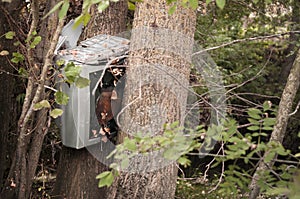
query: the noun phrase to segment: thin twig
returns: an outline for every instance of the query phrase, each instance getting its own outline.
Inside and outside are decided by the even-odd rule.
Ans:
[[[298,111],[300,107],[300,101],[299,101],[295,109],[292,113],[289,114],[289,117],[295,115]]]
[[[192,54],[194,57],[194,55],[198,55],[204,52],[205,52],[217,49],[231,45],[238,43],[252,41],[267,39],[275,38],[276,37],[280,37],[291,34],[300,34],[300,31],[287,31],[289,32],[282,33],[271,35],[264,36],[260,36],[248,38],[233,40],[233,41],[221,44],[221,45],[208,48],[201,50]]]

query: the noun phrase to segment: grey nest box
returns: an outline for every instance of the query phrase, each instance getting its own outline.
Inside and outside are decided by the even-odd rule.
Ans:
[[[61,107],[64,112],[60,119],[61,121],[61,136],[63,145],[77,149],[98,143],[102,138],[95,136],[95,131],[98,131],[100,127],[95,112],[96,100],[100,93],[95,92],[100,80],[109,64],[111,61],[127,53],[129,48],[129,40],[120,37],[107,35],[98,35],[93,37],[79,43],[79,45],[74,47],[68,46],[69,48],[62,50],[57,50],[55,60],[63,60],[66,62],[71,62],[82,67],[81,76],[90,79],[90,86],[83,88],[78,88],[74,85],[70,85],[63,83],[59,85],[63,92],[69,95],[69,101],[67,105]],[[74,34],[77,38],[79,37],[78,30],[81,34],[81,28],[76,31],[65,27],[62,33],[63,37],[67,36],[74,40]],[[62,43],[68,44],[65,42],[69,39],[66,38]],[[71,27],[72,24],[67,24]],[[70,43],[75,43],[72,40]],[[61,44],[60,45],[56,48],[60,48]]]

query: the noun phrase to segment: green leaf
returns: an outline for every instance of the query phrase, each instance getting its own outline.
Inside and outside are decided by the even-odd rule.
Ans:
[[[5,38],[8,39],[13,39],[14,35],[15,37],[15,32],[11,31],[10,31],[6,33],[5,34]]]
[[[57,60],[56,63],[57,66],[62,67],[65,63],[65,61],[61,59],[59,60]]]
[[[206,0],[206,5],[207,5],[213,1],[211,0]]]
[[[96,4],[102,1],[103,0],[91,0],[91,4]]]
[[[282,145],[279,145],[277,149],[276,147],[276,153],[278,153],[280,155],[285,156],[290,154],[290,151],[285,149]]]
[[[216,2],[217,6],[221,9],[223,9],[226,3],[226,1],[224,0],[216,0]]]
[[[260,127],[255,125],[247,127],[248,130],[252,131],[256,131],[260,129]]]
[[[192,9],[196,10],[198,7],[198,0],[189,0],[189,4]]]
[[[34,39],[30,45],[30,48],[35,48],[37,44],[38,45],[39,44],[42,38],[41,36],[37,36],[35,37],[34,38]]]
[[[97,8],[100,13],[102,13],[109,5],[109,1],[101,1],[98,5],[98,7]]]
[[[168,11],[168,14],[171,15],[176,11],[177,5],[176,4],[172,6],[171,6]]]
[[[276,118],[265,118],[263,122],[263,125],[268,126],[274,126],[276,121]]]
[[[89,13],[85,13],[87,14],[83,15],[83,25],[86,26],[90,20],[91,16]]]
[[[47,100],[43,100],[37,103],[33,106],[33,110],[39,110],[43,108],[50,108],[50,104]]]
[[[69,8],[69,1],[67,0],[65,0],[62,6],[60,11],[59,12],[58,17],[59,15],[59,19],[63,19],[63,16],[64,18],[67,14],[67,12]]]
[[[81,71],[81,67],[79,66],[74,65],[74,64],[75,63],[71,62],[67,64],[66,67],[64,67],[65,74],[68,82],[70,83],[74,83],[76,79],[79,75]]]
[[[18,74],[24,77],[28,77],[28,73],[26,69],[22,67],[20,67],[18,71]]]
[[[21,53],[17,52],[13,52],[13,58],[11,60],[12,62],[17,64],[18,63],[24,61],[25,58],[24,57]]]
[[[265,157],[264,162],[269,163],[272,159],[273,161],[273,157],[274,158],[276,153],[273,151],[269,151],[271,152],[266,152],[266,156]]]
[[[272,103],[269,101],[265,101],[263,104],[263,110],[264,112],[269,110],[271,107]]]
[[[56,118],[62,115],[63,114],[63,110],[61,109],[54,109],[50,112],[50,116],[54,118]]]
[[[127,158],[124,158],[121,162],[121,167],[122,169],[126,169],[129,165],[129,158],[125,157]]]
[[[55,96],[56,103],[57,103],[61,105],[67,105],[67,104],[69,100],[69,96],[66,94],[60,91],[59,91],[54,94]]]
[[[79,88],[83,88],[89,85],[90,84],[90,80],[86,78],[84,78],[80,76],[75,80],[75,85]]]
[[[109,186],[108,187],[112,185],[114,178],[113,173],[112,175],[112,171],[111,173],[110,171],[108,175],[106,175],[100,179],[98,186],[100,188],[105,186]]]
[[[262,130],[271,131],[273,130],[273,127],[268,126],[264,126],[263,125]]]
[[[65,2],[63,0],[59,2],[42,18],[44,19],[49,16],[49,15],[53,13],[61,7],[61,5]]]
[[[250,117],[254,119],[259,119],[257,120],[261,119],[260,113],[261,115],[262,112],[258,109],[254,108],[250,108],[247,112]]]
[[[111,173],[111,171],[106,171],[104,172],[103,172],[97,175],[96,178],[96,179],[100,179],[105,177]]]
[[[136,144],[136,143],[134,139],[130,139],[126,137],[124,140],[123,144],[125,148],[126,147],[128,150],[132,151],[136,151],[136,147],[137,149]]]
[[[128,9],[132,11],[134,11],[136,7],[135,4],[131,3],[133,2],[128,1],[127,4],[128,2]]]
[[[185,167],[190,165],[191,163],[191,161],[187,158],[183,156],[184,157],[180,157],[177,161],[177,162]]]
[[[255,125],[259,125],[260,123],[258,120],[250,118],[247,118],[247,119],[251,124]]]

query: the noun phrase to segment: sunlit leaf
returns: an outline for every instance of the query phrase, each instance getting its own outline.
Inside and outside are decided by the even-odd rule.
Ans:
[[[69,96],[66,94],[60,91],[59,91],[54,94],[55,96],[56,103],[63,105],[67,105],[67,104],[69,100]]]
[[[211,0],[206,0],[206,3],[207,5],[213,1]]]
[[[189,4],[191,8],[195,10],[196,9],[198,8],[198,0],[189,0]]]
[[[61,19],[67,15],[67,12],[69,8],[69,1],[67,0],[65,0],[62,6],[60,11],[59,12],[58,17],[59,15],[59,19]]]
[[[252,131],[256,131],[260,129],[260,127],[255,125],[247,127],[248,130]]]
[[[14,35],[15,37],[15,32],[11,31],[10,31],[6,33],[5,34],[5,38],[8,39],[13,39]]]
[[[22,67],[20,67],[18,71],[18,74],[25,77],[28,77],[28,73],[26,69]]]
[[[122,159],[121,164],[121,168],[124,169],[128,168],[129,164],[129,158],[125,157],[127,158]]]
[[[270,101],[265,101],[263,104],[263,110],[266,111],[270,109],[272,105],[272,102]]]
[[[108,0],[106,1],[102,1],[99,3],[97,8],[100,13],[104,11],[109,5],[109,1]]]
[[[136,5],[129,1],[127,2],[128,4],[128,9],[134,11],[136,7],[134,6]]]
[[[12,62],[17,64],[18,63],[24,61],[25,58],[24,57],[21,53],[17,52],[13,52],[13,58],[11,60]]]
[[[76,79],[79,75],[81,71],[81,67],[76,65],[72,62],[69,63],[65,66],[67,67],[64,67],[65,74],[68,82],[70,83],[74,83]]]
[[[50,112],[50,116],[54,118],[56,118],[62,115],[63,114],[63,110],[61,109],[54,109]]]
[[[42,39],[42,37],[41,36],[37,36],[33,38],[35,39],[31,42],[30,47],[31,48],[35,48],[37,44],[38,45]]]
[[[265,156],[264,162],[268,163],[269,162],[272,160],[274,159],[272,158],[274,158],[276,153],[272,151],[268,152],[267,152]]]
[[[104,177],[105,177],[111,173],[111,171],[106,171],[104,172],[103,172],[96,176],[96,179],[100,179]]]
[[[223,9],[226,3],[226,1],[224,0],[216,0],[216,2],[217,6],[221,9]]]
[[[128,150],[132,151],[135,151],[137,147],[136,148],[136,143],[134,139],[130,139],[126,137],[124,140],[123,144],[125,148],[126,147]]]
[[[112,171],[111,173],[110,171],[108,175],[106,175],[100,179],[98,186],[100,188],[105,186],[109,186],[108,187],[112,185],[114,178],[113,173],[112,175]]]
[[[179,164],[185,166],[185,167],[190,165],[191,163],[191,161],[186,157],[180,157],[177,161]]]
[[[273,126],[275,124],[276,120],[276,118],[265,118],[263,122],[263,125],[268,126]]]
[[[75,81],[75,85],[79,88],[83,88],[89,85],[90,81],[89,79],[81,77],[80,75]]]
[[[50,104],[47,100],[43,100],[39,102],[34,105],[33,108],[35,110],[39,110],[43,108],[50,108]]]
[[[254,119],[261,119],[261,115],[260,117],[261,111],[258,109],[254,108],[250,108],[247,112],[250,117]]]
[[[170,7],[168,11],[168,14],[171,15],[176,11],[177,7],[177,5],[174,5]]]

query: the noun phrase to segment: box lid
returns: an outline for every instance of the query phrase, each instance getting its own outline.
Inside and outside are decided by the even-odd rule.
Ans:
[[[124,38],[108,35],[98,35],[81,42],[77,47],[58,51],[56,58],[56,60],[61,59],[67,61],[72,61],[80,64],[87,65],[98,65],[107,62],[112,59],[116,57],[122,56],[128,52],[129,46],[130,41]]]

